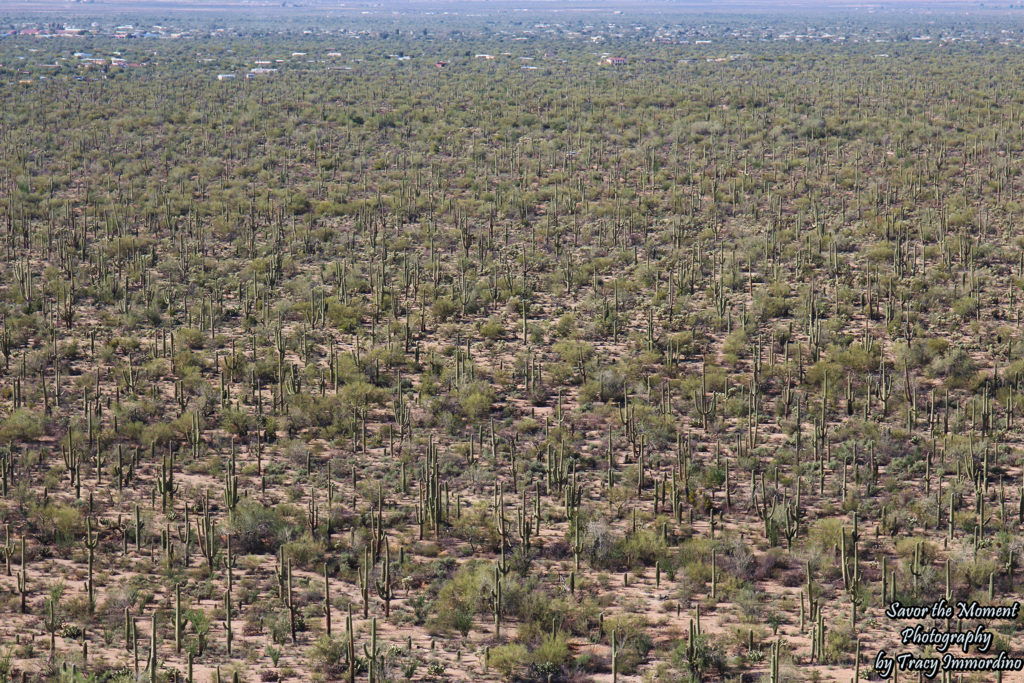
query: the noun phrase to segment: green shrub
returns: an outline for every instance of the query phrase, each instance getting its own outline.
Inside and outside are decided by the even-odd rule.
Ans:
[[[364,310],[358,305],[354,304],[343,304],[336,301],[331,301],[328,305],[327,318],[334,327],[340,331],[350,333],[356,330],[362,322],[365,314]]]
[[[604,620],[604,629],[606,640],[610,640],[610,635],[614,630],[618,652],[618,673],[629,675],[634,673],[645,660],[653,645],[652,641],[646,630],[647,623],[645,618],[639,615],[627,614],[622,614]]]
[[[813,521],[808,532],[808,543],[810,547],[822,553],[831,551],[834,546],[840,544],[843,531],[843,520],[836,518],[825,518]]]
[[[49,503],[38,511],[36,518],[36,532],[43,542],[54,542],[63,547],[67,547],[84,534],[85,524],[81,512],[72,506],[58,503]]]
[[[532,667],[544,680],[550,675],[558,675],[569,659],[569,650],[566,637],[563,633],[546,634],[536,649],[529,653],[529,660]]]
[[[500,319],[496,317],[491,317],[490,319],[481,325],[479,331],[482,337],[486,339],[497,339],[505,335],[505,329]]]
[[[469,543],[474,552],[478,550],[484,550],[488,552],[498,552],[500,548],[500,537],[494,517],[486,502],[480,501],[468,510],[463,511],[459,517],[453,521],[452,535]]]
[[[604,524],[590,524],[586,530],[584,539],[585,547],[589,549],[590,561],[595,568],[623,571],[643,566],[651,566],[665,555],[665,545],[659,531],[654,529],[638,529],[637,532],[616,537]]]
[[[470,629],[473,616],[484,608],[493,588],[493,564],[486,562],[471,562],[462,566],[440,590],[437,598],[436,615],[430,623],[431,628],[441,631],[457,630],[465,635]]]
[[[469,419],[475,421],[489,414],[493,406],[493,393],[491,389],[488,385],[479,382],[470,385],[463,390],[460,395],[459,400],[460,407],[465,416]]]
[[[977,370],[977,364],[963,348],[957,347],[948,350],[942,357],[934,359],[927,370],[932,376],[943,377],[947,380],[947,387],[953,388],[965,385],[974,375]]]
[[[854,630],[847,624],[846,626],[836,625],[826,631],[824,661],[830,664],[838,664],[852,661],[856,650],[857,636]]]
[[[322,540],[312,538],[308,531],[300,538],[289,542],[284,545],[286,556],[292,559],[297,566],[314,571],[320,566],[324,559],[324,545]]]
[[[13,411],[0,426],[0,443],[15,443],[37,439],[46,433],[46,422],[42,413],[37,410],[25,408],[20,408]]]
[[[245,553],[262,554],[275,553],[280,545],[287,539],[288,525],[275,507],[264,505],[253,499],[245,498],[237,504],[231,516],[231,528],[233,540],[238,550]]]
[[[308,655],[309,663],[313,670],[318,672],[330,679],[338,679],[348,669],[344,662],[346,656],[347,644],[344,638],[337,636],[329,636],[325,634],[320,637],[309,650]]]
[[[967,321],[975,317],[978,311],[979,305],[977,298],[973,297],[962,297],[953,303],[952,309],[954,313],[965,321]]]
[[[227,409],[222,413],[221,427],[229,433],[244,439],[255,426],[255,418],[247,413],[239,410]]]
[[[175,340],[178,348],[186,348],[195,350],[203,348],[204,344],[204,336],[201,330],[194,328],[184,328],[178,330],[175,334]]]
[[[454,315],[457,309],[455,303],[448,298],[444,297],[440,297],[434,301],[431,307],[431,313],[437,321],[444,322]]]
[[[723,672],[725,667],[725,656],[711,634],[702,633],[696,636],[691,648],[687,641],[680,642],[676,647],[673,653],[675,663],[689,672],[693,680],[705,680],[712,671]]]
[[[487,657],[487,665],[495,669],[506,679],[513,679],[516,672],[520,672],[525,669],[528,654],[526,646],[520,644],[508,644],[491,648]]]

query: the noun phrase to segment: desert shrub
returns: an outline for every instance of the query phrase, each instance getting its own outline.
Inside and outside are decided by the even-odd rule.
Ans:
[[[41,541],[48,543],[55,543],[66,548],[85,532],[85,524],[81,512],[76,508],[69,505],[54,503],[47,503],[44,507],[38,508],[34,520],[35,532]]]
[[[330,679],[339,679],[347,669],[344,659],[346,658],[347,644],[344,638],[337,636],[328,636],[324,633],[310,648],[307,655],[311,668]]]
[[[692,537],[685,540],[679,547],[678,554],[672,558],[673,566],[679,568],[677,574],[681,573],[686,580],[698,586],[711,580],[711,559],[715,544],[708,538]]]
[[[673,657],[676,665],[688,671],[693,681],[706,680],[711,671],[723,672],[725,668],[726,659],[720,647],[714,640],[712,635],[707,633],[697,634],[692,645],[685,641],[679,643],[673,651]]]
[[[479,502],[468,510],[463,511],[459,517],[454,521],[451,532],[454,537],[468,542],[475,553],[478,548],[491,552],[499,551],[500,537],[493,515],[486,502]]]
[[[365,409],[377,405],[383,405],[389,397],[385,390],[375,387],[362,379],[357,379],[346,384],[340,392],[342,407],[350,410],[355,409]]]
[[[343,304],[336,301],[328,302],[327,320],[339,331],[350,333],[357,329],[364,317],[364,311],[360,305],[356,304]]]
[[[498,646],[490,649],[487,658],[487,665],[500,673],[506,679],[516,678],[515,673],[522,673],[527,664],[527,649],[523,644],[514,643]]]
[[[824,661],[831,664],[845,663],[852,660],[856,650],[857,634],[848,624],[845,626],[837,625],[826,631]]]
[[[626,380],[622,373],[614,369],[606,369],[601,372],[598,378],[599,386],[598,399],[605,402],[621,402],[624,398],[625,394]]]
[[[45,434],[46,428],[46,422],[42,413],[37,410],[25,408],[16,409],[5,419],[0,427],[0,443],[12,443],[37,439]]]
[[[435,319],[441,322],[445,322],[454,315],[457,309],[456,305],[451,299],[444,297],[440,297],[435,300],[431,306],[431,313]]]
[[[720,542],[717,560],[719,570],[730,573],[738,579],[745,581],[753,579],[758,571],[758,563],[750,547],[739,538],[734,536],[730,536]]]
[[[958,563],[957,572],[963,575],[971,588],[978,589],[987,588],[989,577],[993,575],[997,577],[1001,575],[1003,568],[998,560],[993,557],[988,558],[979,558],[973,561],[965,561]]]
[[[621,536],[613,536],[609,527],[600,523],[589,524],[583,538],[592,565],[596,568],[619,571],[623,571],[641,566],[651,566],[665,555],[665,543],[656,529],[638,529],[637,532]]]
[[[295,215],[301,215],[306,213],[310,210],[311,206],[309,199],[303,193],[295,193],[288,201],[288,210]]]
[[[942,377],[946,379],[946,383],[949,388],[964,386],[974,375],[977,370],[977,364],[963,348],[956,347],[949,350],[940,357],[935,359],[928,367],[928,373],[934,377]]]
[[[755,298],[755,307],[760,311],[759,316],[761,321],[765,322],[772,319],[784,317],[788,315],[790,310],[790,303],[787,298],[788,292],[788,287],[784,285],[773,285],[766,293]]]
[[[834,546],[840,544],[843,531],[843,520],[836,518],[823,518],[812,523],[808,532],[808,543],[809,547],[821,553],[830,552]]]
[[[880,347],[876,345],[867,350],[861,344],[851,344],[840,350],[834,347],[830,349],[830,355],[834,361],[840,365],[845,372],[873,372],[877,370],[880,358]]]
[[[271,636],[272,642],[278,644],[282,644],[288,641],[290,637],[290,617],[287,609],[280,609],[268,613],[264,619],[264,623]],[[297,613],[295,619],[296,631],[305,631],[307,627],[304,618],[301,613]]]
[[[482,337],[486,339],[497,339],[505,335],[505,329],[500,319],[496,317],[491,317],[490,319],[481,325],[479,331]]]
[[[255,418],[249,414],[239,410],[227,409],[222,413],[221,423],[221,427],[231,434],[243,439],[247,437],[248,433],[255,427]]]
[[[195,646],[197,654],[202,654],[206,647],[207,639],[211,626],[210,616],[204,609],[192,609],[187,611],[186,616],[191,632],[195,634]]]
[[[460,407],[466,417],[472,420],[477,420],[490,413],[493,405],[493,392],[489,386],[481,382],[477,382],[470,385],[463,389],[460,394],[459,401]]]
[[[276,552],[279,546],[287,539],[288,525],[275,507],[267,506],[247,497],[237,504],[231,516],[231,528],[234,542],[239,550],[246,553],[263,554]]]
[[[572,341],[561,341],[554,344],[552,348],[562,359],[565,362],[573,366],[589,361],[593,357],[594,351],[593,346],[587,343]]]
[[[576,315],[572,313],[566,313],[559,317],[554,327],[554,332],[558,337],[567,338],[576,335],[578,323]]]
[[[845,374],[842,367],[836,362],[829,360],[820,360],[808,369],[806,376],[808,384],[819,386],[823,386],[827,375],[830,390],[834,390],[838,385],[839,381],[845,378]]]
[[[966,321],[972,319],[977,314],[979,306],[978,298],[972,297],[962,297],[953,303],[952,309],[955,314]]]
[[[201,330],[194,328],[183,328],[175,332],[175,337],[178,347],[192,349],[194,350],[203,348],[204,344],[204,336]]]
[[[647,624],[645,618],[639,615],[623,614],[605,620],[604,627],[606,637],[610,642],[610,635],[613,630],[616,636],[616,644],[618,648],[618,673],[629,675],[634,673],[645,660],[653,645],[652,641],[646,630]]]
[[[528,657],[532,671],[539,680],[547,680],[549,676],[558,676],[569,659],[569,650],[566,636],[560,632],[555,634],[546,634],[536,648],[530,652]]]
[[[437,599],[437,614],[429,623],[432,628],[441,631],[457,630],[465,635],[470,629],[474,615],[484,607],[485,600],[490,596],[493,586],[493,569],[491,563],[481,562],[470,562],[460,568],[440,590]]]
[[[314,570],[321,565],[324,559],[324,545],[322,540],[312,538],[308,530],[302,537],[288,542],[284,545],[286,556],[292,559],[297,566],[310,570]]]

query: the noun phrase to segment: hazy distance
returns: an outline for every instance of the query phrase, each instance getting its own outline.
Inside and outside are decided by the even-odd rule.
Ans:
[[[797,0],[641,0],[634,2],[619,0],[350,0],[342,2],[334,0],[161,0],[142,2],[138,0],[91,0],[70,2],[66,0],[0,0],[0,11],[39,11],[48,12],[68,10],[101,12],[105,10],[123,11],[128,10],[196,11],[205,10],[239,11],[277,9],[285,11],[347,11],[374,12],[473,11],[488,10],[496,12],[522,10],[565,11],[569,12],[594,11],[648,12],[652,11],[747,12],[808,10],[857,10],[868,11],[930,8],[990,11],[1014,6],[1013,0],[991,1],[941,0]]]

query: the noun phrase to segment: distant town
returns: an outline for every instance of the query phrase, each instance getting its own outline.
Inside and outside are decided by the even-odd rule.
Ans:
[[[754,17],[701,25],[648,22],[586,21],[580,15],[563,22],[515,22],[498,30],[483,24],[462,25],[455,31],[441,19],[432,28],[383,30],[372,24],[373,13],[367,12],[367,27],[303,27],[298,19],[269,34],[293,41],[297,49],[279,54],[241,55],[233,48],[213,49],[217,44],[246,34],[247,25],[177,26],[142,22],[119,23],[24,20],[0,27],[0,41],[9,41],[5,63],[0,63],[0,83],[25,84],[54,78],[94,80],[160,63],[162,43],[192,41],[197,45],[196,61],[207,66],[210,79],[221,81],[267,77],[286,69],[319,68],[349,70],[368,60],[386,60],[401,63],[423,62],[441,69],[458,69],[461,62],[452,56],[453,43],[484,39],[505,50],[457,53],[460,61],[516,62],[522,71],[538,71],[543,65],[565,62],[554,45],[587,42],[595,46],[592,63],[595,67],[627,67],[634,62],[719,63],[749,58],[742,46],[769,43],[814,43],[880,46],[873,57],[888,58],[890,52],[883,46],[922,44],[941,46],[980,44],[1024,45],[1024,32],[1008,11],[984,21],[965,24],[932,22],[934,31],[902,30],[899,23],[858,22],[858,14],[851,14],[848,21],[802,22],[781,30],[778,22],[769,23]],[[405,48],[423,46],[419,54],[400,50],[367,55],[364,48],[368,41],[400,41]],[[665,57],[631,57],[640,43],[665,46]]]

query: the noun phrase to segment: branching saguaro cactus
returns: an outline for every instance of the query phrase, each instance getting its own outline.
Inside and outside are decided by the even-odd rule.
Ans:
[[[364,548],[363,560],[359,570],[359,591],[362,599],[363,611],[363,619],[369,618],[369,601],[370,589],[372,582],[372,574],[370,558],[370,552],[368,548]]]
[[[384,601],[385,613],[385,618],[390,618],[390,603],[394,596],[394,591],[391,576],[391,566],[390,545],[385,541],[385,551],[380,573],[380,578],[375,581],[375,586],[379,597]]]
[[[202,515],[197,521],[196,533],[200,551],[207,562],[208,568],[212,573],[218,555],[217,532],[216,522],[212,518],[210,512],[208,494],[203,503]]]
[[[230,587],[224,592],[225,634],[225,645],[227,654],[230,656],[232,651],[233,637],[232,614],[232,607],[231,592]]]
[[[92,526],[92,521],[90,517],[87,519],[86,534],[84,544],[88,551],[88,579],[87,583],[88,603],[91,612],[95,607],[94,578],[94,567],[95,551],[98,546],[98,534],[93,533]]]
[[[151,619],[151,636],[149,660],[147,668],[149,672],[149,683],[155,683],[158,679],[159,663],[157,645],[157,617],[154,612]]]
[[[610,634],[611,667],[613,683],[617,683],[618,679],[618,663],[619,649],[616,642],[616,631],[613,629]]]
[[[357,664],[355,652],[355,636],[352,619],[351,605],[346,620],[347,663],[347,675],[348,683],[354,683],[357,671]]]
[[[156,483],[157,489],[161,496],[161,501],[162,511],[166,513],[169,505],[173,505],[174,495],[177,493],[179,486],[174,483],[174,453],[169,447],[167,453],[164,454],[161,465],[161,473]]]
[[[20,613],[25,614],[27,610],[27,597],[29,593],[29,589],[25,549],[26,551],[26,542],[24,537],[21,538],[21,553],[20,570],[17,577],[17,589],[20,597],[19,608]]]
[[[185,618],[182,610],[181,595],[181,583],[175,583],[175,599],[173,620],[175,639],[175,652],[180,654],[182,647],[182,639],[185,626]]]
[[[503,593],[502,595],[502,575],[499,566],[496,564],[494,568],[493,585],[491,598],[493,619],[495,631],[495,638],[500,640],[501,634],[502,612]]]
[[[332,632],[332,620],[330,591],[330,587],[328,569],[328,564],[324,561],[323,566],[324,592],[323,604],[322,608],[325,619],[325,630],[327,635],[330,636]]]
[[[10,529],[10,524],[5,524],[5,539],[4,543],[0,548],[0,553],[2,553],[4,558],[6,573],[8,577],[12,576],[11,559],[16,551],[16,547],[12,540]]]
[[[378,647],[377,638],[377,620],[375,616],[371,621],[371,633],[369,645],[365,644],[363,646],[368,665],[368,679],[369,683],[377,683],[380,679],[380,672],[383,668],[383,651]]]

